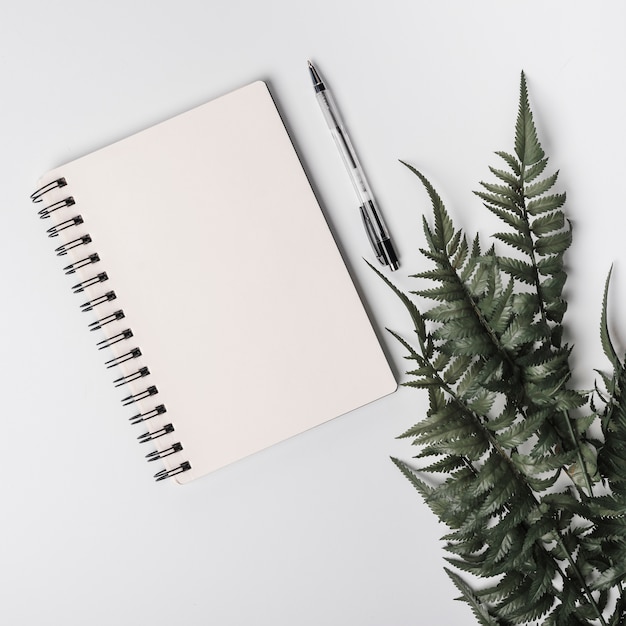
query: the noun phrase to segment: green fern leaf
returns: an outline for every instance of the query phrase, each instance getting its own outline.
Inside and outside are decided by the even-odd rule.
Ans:
[[[469,248],[465,236],[462,236],[457,250],[453,259],[451,263],[452,268],[456,270],[460,269],[464,264],[467,258],[469,252]]]
[[[423,314],[423,319],[443,323],[452,320],[468,318],[471,311],[470,303],[466,299],[462,299],[444,303],[430,309]]]
[[[452,359],[451,355],[443,353],[439,353],[432,362],[431,367],[432,372],[440,372],[446,369]]]
[[[523,577],[521,573],[516,571],[509,571],[500,579],[496,585],[477,590],[476,594],[480,598],[489,603],[496,603],[513,594],[520,588],[523,582]]]
[[[401,162],[419,178],[426,189],[431,200],[435,224],[434,239],[438,250],[444,251],[454,235],[454,228],[451,220],[440,197],[434,188],[425,176],[420,172],[409,164]]]
[[[547,234],[556,230],[559,230],[563,228],[565,224],[564,214],[560,211],[555,211],[537,218],[532,223],[531,228],[534,234],[539,236]]]
[[[516,448],[528,440],[544,422],[548,415],[546,411],[539,411],[528,416],[524,419],[505,430],[498,431],[496,434],[499,444],[504,448]]]
[[[519,213],[518,202],[521,202],[521,196],[517,187],[519,183],[516,181],[513,188],[509,185],[494,184],[481,181],[479,184],[490,193],[500,198],[506,198],[512,201],[515,207],[514,211]]]
[[[472,360],[471,356],[464,355],[462,356],[455,356],[452,360],[450,366],[444,371],[443,380],[448,384],[454,384],[458,382],[462,375],[464,375],[468,368]]]
[[[501,626],[502,622],[497,619],[489,612],[489,608],[477,597],[469,586],[463,581],[461,577],[447,568],[444,568],[446,572],[456,587],[462,594],[462,600],[466,602],[471,608],[474,615],[481,626]]]
[[[484,363],[483,358],[476,358],[476,355],[471,354],[471,364],[467,369],[457,386],[456,391],[457,396],[462,400],[467,400],[473,398],[480,389],[480,382],[479,375]]]
[[[498,297],[493,308],[486,316],[489,323],[497,335],[501,335],[509,325],[513,314],[513,281],[510,280],[505,289]]]
[[[510,614],[510,617],[514,618],[518,624],[524,624],[532,622],[540,618],[549,612],[555,603],[554,596],[543,595],[534,602],[529,602]]]
[[[552,175],[547,177],[540,181],[526,186],[524,190],[524,194],[525,198],[534,198],[543,194],[553,187],[556,182],[558,178],[558,171]]]
[[[533,118],[529,105],[526,81],[524,73],[522,73],[520,84],[520,100],[515,132],[515,152],[521,164],[525,168],[534,164],[543,159],[545,155],[539,143]]]
[[[545,236],[540,238],[536,241],[535,248],[536,253],[542,256],[552,255],[564,252],[571,245],[572,239],[571,229],[556,234]]]
[[[475,356],[488,357],[492,355],[494,351],[494,347],[490,339],[483,335],[462,338],[452,344],[446,344],[445,349],[456,355],[469,356]]]
[[[561,473],[562,472],[558,471],[547,477],[539,478],[531,476],[527,476],[525,480],[526,480],[533,491],[537,493],[541,493],[553,487],[561,477]]]
[[[454,450],[454,443],[458,440],[465,438],[470,438],[475,436],[473,425],[465,420],[457,416],[455,420],[448,420],[440,424],[440,427],[427,433],[423,433],[418,437],[417,442],[421,445],[427,445],[431,444],[434,447],[444,445],[446,450]]]
[[[563,375],[564,371],[567,371],[568,363],[569,350],[565,349],[561,349],[554,352],[550,350],[547,354],[541,353],[532,356],[535,358],[525,361],[523,369],[525,379],[529,381],[543,381],[550,377],[558,376],[559,380]]]
[[[526,254],[531,254],[533,247],[532,241],[529,235],[524,233],[495,233],[493,236],[510,246]]]
[[[584,436],[588,431],[591,426],[595,423],[597,419],[597,415],[594,413],[584,416],[577,416],[573,421],[573,425],[576,433],[580,436]]]
[[[479,299],[487,294],[491,285],[492,279],[492,274],[490,265],[485,262],[485,257],[477,264],[477,268],[473,275],[466,285],[467,292],[475,299]]]
[[[573,462],[576,457],[575,450],[566,452],[554,453],[548,456],[531,455],[527,455],[516,452],[511,453],[511,460],[520,471],[529,476],[535,476],[546,473],[555,471],[567,466]],[[571,503],[577,502],[573,496],[567,496],[571,498]],[[558,505],[562,506],[564,502],[560,501]]]
[[[561,254],[550,256],[546,256],[545,257],[537,260],[537,269],[540,274],[545,276],[557,274],[563,272],[563,258]]]
[[[438,461],[426,466],[420,469],[422,472],[431,473],[451,473],[465,466],[465,461],[463,458],[454,456],[446,456]]]
[[[548,162],[548,158],[544,158],[539,161],[526,169],[524,175],[524,180],[527,184],[531,182],[540,175],[544,171],[546,167]]]
[[[552,274],[540,283],[541,294],[546,301],[551,299],[558,298],[562,292],[563,289],[566,282],[567,276],[564,271],[559,271]]]
[[[528,324],[526,320],[516,317],[511,323],[502,335],[500,339],[503,347],[508,350],[512,351],[516,351],[519,347],[537,340],[541,335],[538,331],[538,327],[532,324]]]
[[[463,234],[461,230],[457,230],[453,235],[447,246],[447,253],[448,257],[453,257],[457,252],[463,238]]]
[[[532,319],[534,315],[539,309],[539,299],[537,295],[533,293],[527,293],[524,292],[520,293],[516,293],[513,298],[513,308],[515,313],[519,316],[525,319]]]
[[[610,270],[605,282],[602,304],[601,314],[600,331],[601,343],[604,353],[615,369],[621,369],[621,363],[611,340],[608,328],[608,318],[607,314],[608,298],[608,292],[612,270]]]
[[[441,266],[445,265],[447,261],[447,256],[444,252],[433,250],[428,250],[420,248],[420,253],[428,259],[436,263]]]
[[[415,330],[419,337],[424,341],[426,334],[424,322],[421,314],[413,302],[384,275],[377,269],[368,262],[366,261],[368,264],[378,275],[392,290],[399,298],[409,313],[414,325]]]
[[[394,457],[390,457],[392,461],[415,488],[425,500],[433,493],[434,489],[418,478],[412,468],[402,461]]]
[[[427,389],[433,386],[437,386],[440,384],[438,380],[431,378],[425,378],[423,379],[406,381],[402,383],[401,382],[402,386],[415,388],[418,389]]]
[[[561,292],[561,289],[554,295],[550,296],[550,301],[546,296],[545,311],[547,319],[556,323],[560,323],[567,309],[567,302],[558,296]],[[555,337],[552,343],[556,346],[560,345],[560,335],[562,332],[562,328],[558,327],[554,329],[555,331]],[[545,289],[543,290],[544,298],[546,295]]]
[[[514,475],[506,468],[501,477],[498,484],[498,488],[493,490],[486,498],[480,509],[481,515],[490,515],[502,509],[516,494],[520,486]]]
[[[523,217],[523,211],[518,206],[515,201],[510,198],[498,194],[479,191],[474,191],[474,194],[484,201],[484,206],[490,210],[494,210],[495,207],[509,212],[520,217]]]
[[[457,283],[458,279],[455,272],[450,269],[443,267],[438,267],[438,268],[413,274],[410,276],[411,278],[426,279],[446,283]]]
[[[502,429],[509,428],[515,421],[517,417],[516,407],[511,402],[507,402],[500,414],[496,417],[492,418],[485,422],[485,427],[494,432]]]
[[[469,279],[476,267],[479,261],[482,257],[480,244],[478,236],[476,236],[473,241],[470,255],[459,276],[461,282],[464,283]]]
[[[559,193],[561,194],[556,194],[534,199],[526,204],[526,211],[532,216],[536,216],[546,212],[560,209],[564,205],[566,198],[566,193]]]
[[[407,375],[415,377],[427,376],[431,377],[437,373],[432,366],[428,365],[423,366],[413,370],[407,371]]]
[[[521,176],[521,165],[517,159],[512,155],[506,152],[502,151],[496,151],[495,154],[501,157],[509,166],[513,172],[517,177]]]
[[[409,353],[408,358],[416,361],[421,364],[425,363],[425,359],[414,350],[411,345],[395,332],[389,329],[387,329],[390,334],[400,343],[406,348]]]
[[[626,563],[625,561],[606,570],[596,578],[592,586],[592,590],[608,590],[617,584],[626,582]]]
[[[445,341],[452,340],[456,341],[462,339],[471,338],[481,334],[483,329],[478,321],[473,318],[466,318],[459,320],[451,320],[438,327],[433,333],[434,340],[441,340]]]
[[[611,495],[606,495],[588,499],[585,503],[585,513],[591,515],[587,519],[596,518],[620,518],[626,521],[626,501],[622,498]],[[622,526],[623,539],[626,539],[626,526]]]
[[[486,202],[484,206],[508,225],[518,231],[523,232],[527,229],[525,220],[521,216],[496,206],[492,206]]]
[[[445,301],[445,302],[464,299],[465,295],[465,292],[462,286],[458,284],[452,284],[448,283],[441,286],[428,289],[412,291],[411,293],[422,297],[439,301]]]
[[[498,169],[493,167],[489,167],[490,172],[510,187],[514,189],[521,189],[521,181],[519,175],[512,174],[504,170]]]
[[[429,406],[425,417],[401,435],[419,447],[415,456],[423,466],[419,471],[394,458],[396,465],[420,493],[429,507],[450,530],[444,537],[447,561],[461,570],[498,581],[483,591],[474,591],[455,574],[450,575],[481,623],[511,626],[533,622],[563,626],[625,623],[626,598],[622,590],[626,582],[626,370],[608,333],[606,280],[600,323],[601,345],[614,370],[601,376],[592,395],[568,387],[572,375],[569,364],[570,348],[562,344],[567,303],[563,296],[566,279],[564,256],[572,241],[571,226],[562,210],[566,194],[554,192],[559,173],[545,173],[548,161],[539,141],[528,98],[526,79],[522,72],[513,153],[497,152],[507,167],[489,169],[496,181],[482,181],[477,196],[506,227],[492,238],[516,250],[503,258],[494,245],[483,254],[478,236],[471,241],[453,223],[438,193],[419,171],[405,164],[420,180],[432,204],[432,225],[423,218],[425,245],[421,252],[432,265],[412,277],[435,282],[409,294],[428,300],[430,306],[423,315],[411,298],[377,272],[401,300],[411,316],[417,340],[416,347],[392,332],[407,351],[409,381],[402,385],[428,389]],[[599,497],[593,482],[602,480],[607,496]],[[430,485],[422,475],[437,475]]]
[[[488,391],[483,391],[468,403],[468,408],[476,414],[482,416],[487,415],[494,403],[496,398],[495,394]]]
[[[504,536],[501,541],[496,544],[496,551],[493,560],[494,563],[498,563],[509,556],[514,545],[519,542],[519,532],[509,531]]]
[[[437,398],[431,400],[431,406],[426,418],[422,420],[411,428],[409,432],[404,434],[410,434],[415,437],[420,438],[429,436],[434,433],[438,433],[456,425],[463,425],[468,422],[463,415],[453,403],[444,401],[440,403],[441,399],[437,393]]]
[[[489,450],[489,442],[476,435],[468,437],[450,442],[441,441],[432,445],[432,449],[442,454],[455,455],[465,457],[470,461],[478,461]]]
[[[512,277],[524,283],[531,285],[535,284],[535,272],[533,267],[531,264],[521,260],[513,258],[499,258],[499,264],[501,269]],[[519,294],[523,296],[528,294]],[[516,296],[516,300],[518,300],[517,295]]]

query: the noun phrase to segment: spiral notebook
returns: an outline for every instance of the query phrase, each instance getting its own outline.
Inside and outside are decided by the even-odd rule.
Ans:
[[[256,82],[51,171],[42,178],[32,198],[38,205],[66,274],[109,373],[141,442],[149,446],[148,459],[162,464],[155,477],[184,483],[395,391],[395,381],[265,82]]]

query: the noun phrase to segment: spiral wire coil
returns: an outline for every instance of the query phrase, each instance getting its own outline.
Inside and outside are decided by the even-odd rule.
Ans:
[[[63,268],[66,274],[71,275],[84,268],[101,263],[99,253],[88,251],[87,255]],[[57,237],[63,231],[85,225],[83,219],[79,213],[68,219],[64,219],[47,230],[48,237]],[[123,406],[129,406],[144,400],[152,399],[160,393],[155,385],[149,384],[137,393],[130,394],[121,400]],[[94,268],[95,273],[90,277],[72,286],[73,292],[79,294],[91,287],[105,283],[109,280],[107,273]],[[69,195],[46,206],[38,212],[41,219],[49,219],[54,212],[77,205],[74,198]],[[54,190],[66,187],[68,183],[65,178],[61,177],[42,186],[30,196],[33,203],[43,202],[46,195]],[[82,312],[89,312],[106,303],[116,300],[117,296],[114,290],[108,290],[80,305]],[[132,339],[134,334],[130,328],[124,328],[118,332],[97,343],[96,347],[101,350]],[[146,443],[175,432],[175,427],[171,422],[146,432],[138,436],[139,443]],[[90,234],[83,234],[56,248],[55,251],[58,256],[66,256],[70,250],[93,243]],[[158,404],[149,410],[135,414],[128,419],[133,425],[148,421],[167,412],[165,404]],[[141,381],[150,374],[149,367],[141,366],[135,371],[115,379],[113,383],[115,387],[121,387],[132,382]],[[119,322],[125,318],[124,310],[120,309],[89,324],[90,331],[97,331],[112,323]],[[138,358],[143,354],[137,346],[105,363],[106,368],[113,368]],[[149,462],[155,461],[183,451],[183,445],[176,441],[164,449],[151,452],[145,456]],[[192,469],[189,461],[183,461],[169,469],[164,469],[156,473],[154,477],[158,482]]]

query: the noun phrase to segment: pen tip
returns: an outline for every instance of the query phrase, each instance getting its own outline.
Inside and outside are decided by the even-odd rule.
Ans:
[[[321,91],[325,89],[325,87],[321,78],[315,67],[310,60],[307,60],[309,70],[316,92]]]

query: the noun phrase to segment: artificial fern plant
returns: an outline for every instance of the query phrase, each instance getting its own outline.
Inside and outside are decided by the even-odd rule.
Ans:
[[[432,284],[406,294],[379,273],[404,303],[416,332],[411,340],[391,332],[406,349],[411,366],[405,386],[428,390],[429,408],[425,418],[402,435],[419,447],[418,466],[392,459],[450,531],[443,537],[451,566],[474,576],[472,584],[450,568],[445,569],[481,625],[539,624],[573,626],[581,624],[626,625],[626,366],[614,347],[607,328],[607,278],[601,311],[600,340],[612,371],[601,374],[592,392],[569,388],[571,346],[563,343],[563,319],[566,311],[564,255],[571,242],[571,228],[562,210],[566,194],[554,191],[558,173],[547,173],[547,158],[538,139],[522,73],[513,153],[499,152],[501,168],[489,168],[496,182],[483,182],[476,193],[486,208],[504,222],[504,229],[493,236],[497,242],[485,250],[477,236],[470,240],[453,222],[435,189],[420,172],[408,166],[424,185],[432,204],[433,222],[424,221],[426,247],[420,250],[431,267],[413,276]],[[416,297],[432,302],[426,310],[419,309]]]

